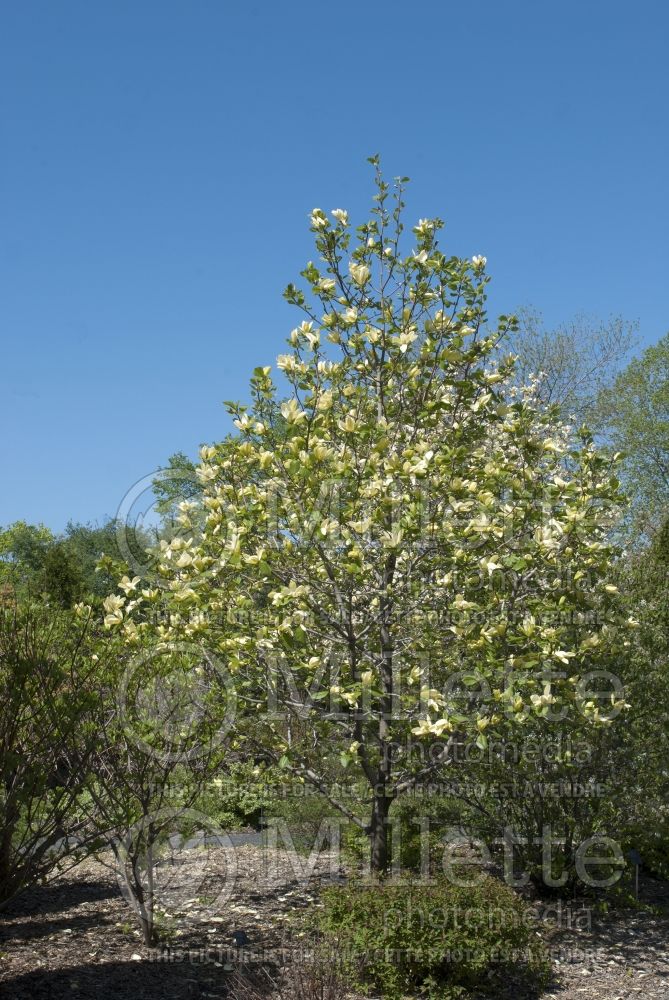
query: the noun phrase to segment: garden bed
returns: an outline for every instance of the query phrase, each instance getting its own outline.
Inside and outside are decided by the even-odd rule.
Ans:
[[[235,848],[236,877],[230,880],[231,851],[216,847],[203,851],[193,849],[165,884],[169,915],[163,923],[168,942],[166,951],[149,950],[142,944],[133,914],[122,895],[110,858],[88,861],[44,887],[34,887],[14,902],[0,918],[0,996],[9,1000],[115,1000],[145,1000],[198,997],[227,998],[232,968],[279,964],[300,951],[303,940],[292,928],[296,914],[317,903],[319,888],[337,874],[330,855],[322,854],[308,877],[296,872],[290,854],[249,845]],[[583,921],[581,903],[563,904],[558,927],[549,910],[542,932],[558,959],[556,981],[543,995],[561,1000],[619,1000],[642,996],[651,1000],[669,999],[669,915],[661,912],[669,903],[669,886],[648,878],[641,880],[641,902],[653,904],[654,910],[618,910]],[[521,999],[511,983],[508,996]]]

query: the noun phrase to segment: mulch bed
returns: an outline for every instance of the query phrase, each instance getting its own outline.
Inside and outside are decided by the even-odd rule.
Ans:
[[[230,851],[219,847],[183,852],[177,865],[164,865],[160,876],[167,912],[163,922],[169,943],[166,952],[150,951],[142,943],[133,912],[122,895],[110,858],[90,859],[46,886],[29,889],[0,916],[0,996],[5,1000],[146,1000],[196,998],[223,998],[229,995],[230,970],[255,964],[278,965],[299,947],[303,932],[295,928],[295,916],[317,903],[320,886],[338,874],[330,855],[322,854],[310,873],[306,857],[298,860],[306,868],[295,870],[295,859],[286,852],[246,846]],[[565,1000],[628,1000],[642,995],[649,1000],[669,1000],[669,885],[643,878],[640,899],[655,906],[655,910],[617,910],[605,915],[584,917],[583,902],[562,904],[562,914],[548,911],[543,933],[556,958],[556,982],[543,996]],[[521,1000],[510,984],[509,995]],[[232,852],[237,870],[232,878]]]

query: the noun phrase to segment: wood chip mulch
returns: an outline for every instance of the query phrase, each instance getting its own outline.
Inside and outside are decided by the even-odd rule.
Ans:
[[[162,919],[168,942],[166,951],[150,950],[143,945],[132,909],[123,897],[110,858],[90,859],[47,885],[28,890],[0,915],[0,997],[4,1000],[178,1000],[229,997],[230,970],[250,965],[278,966],[300,951],[300,933],[294,930],[294,915],[318,903],[319,888],[339,873],[329,855],[321,855],[310,873],[306,857],[298,860],[305,868],[295,869],[295,859],[286,852],[245,846],[234,849],[212,848],[182,852],[178,866],[166,866],[161,874],[166,913]],[[586,916],[571,903],[557,920],[550,908],[542,930],[555,960],[556,980],[542,996],[556,1000],[669,1000],[669,885],[643,878],[640,901],[653,907]]]

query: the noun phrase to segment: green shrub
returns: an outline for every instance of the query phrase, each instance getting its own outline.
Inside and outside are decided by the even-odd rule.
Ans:
[[[323,907],[319,919],[324,941],[337,951],[353,988],[367,993],[374,992],[393,1000],[409,995],[448,998],[468,997],[476,988],[489,987],[512,976],[537,989],[547,982],[550,972],[548,956],[527,906],[508,886],[486,875],[475,885],[459,886],[442,879],[430,882],[407,881],[328,887],[322,895]]]
[[[425,835],[420,825],[427,820],[429,824],[428,829],[429,848],[428,855],[433,861],[439,861],[443,855],[443,836],[446,831],[459,826],[463,807],[456,801],[440,795],[419,794],[400,797],[393,804],[390,811],[391,827],[391,842],[393,846],[393,859],[402,871],[420,873],[423,860]]]
[[[264,775],[250,762],[239,762],[227,766],[219,775],[211,781],[206,791],[202,792],[197,801],[197,809],[213,819],[225,830],[259,826],[267,794],[267,786]]]
[[[626,857],[630,849],[636,850],[640,854],[644,871],[649,872],[658,878],[665,879],[669,878],[669,816],[666,804],[655,801],[651,805],[654,815],[645,817],[645,822],[637,821],[626,824],[621,839]],[[630,862],[630,876],[633,869]]]

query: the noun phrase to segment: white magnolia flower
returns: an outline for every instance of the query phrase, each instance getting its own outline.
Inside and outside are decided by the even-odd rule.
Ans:
[[[536,710],[540,710],[554,703],[558,700],[551,693],[550,683],[547,683],[544,687],[542,695],[533,694],[529,697]]]
[[[444,732],[450,732],[453,728],[452,724],[448,719],[440,718],[435,721],[431,726],[431,733],[438,737],[442,736]]]
[[[121,610],[126,602],[126,598],[115,595],[111,595],[104,599],[103,604],[104,610],[111,614],[113,614]]]
[[[443,698],[440,692],[436,689],[432,689],[425,687],[421,689],[420,696],[421,702],[426,705],[428,709],[439,709],[442,704],[443,706]]]
[[[104,627],[109,628],[122,623],[123,619],[123,606],[127,598],[120,597],[116,595],[109,595],[103,602],[104,609],[107,613],[104,619]]]
[[[554,657],[564,664],[568,664],[569,660],[573,658],[577,655],[573,651],[556,650],[553,654]]]
[[[325,229],[329,224],[327,218],[321,209],[315,207],[311,214],[310,219],[312,227],[319,229]]]
[[[334,218],[342,225],[347,225],[348,221],[348,213],[346,210],[337,208],[339,209],[334,209],[331,213]]]
[[[480,255],[474,255],[472,258],[472,264],[477,268],[484,268],[487,263],[487,257]]]
[[[354,414],[348,413],[344,419],[338,421],[338,425],[341,430],[347,433],[352,433],[358,428]]]
[[[399,347],[401,353],[406,353],[408,348],[417,338],[417,332],[413,329],[409,329],[404,331],[395,337],[394,341]]]
[[[288,423],[298,423],[306,418],[306,414],[300,408],[295,399],[291,399],[281,405],[281,414]]]
[[[195,469],[195,473],[198,479],[203,483],[212,481],[216,478],[217,474],[216,468],[210,465],[202,464]]]
[[[349,272],[353,281],[359,286],[363,286],[369,279],[371,272],[369,267],[362,263],[357,263],[351,262],[349,265]]]
[[[412,734],[419,736],[426,736],[432,734],[432,725],[429,719],[424,719],[420,721],[419,725],[411,729]]]
[[[452,604],[452,606],[458,610],[467,610],[476,607],[476,604],[472,602],[466,600],[462,594],[457,595]]]
[[[398,526],[394,526],[391,531],[383,531],[381,534],[381,542],[384,548],[389,549],[396,549],[400,547],[404,537],[404,532],[402,528]]]
[[[317,408],[320,410],[326,411],[332,407],[334,399],[334,395],[332,390],[326,390],[318,397]]]
[[[479,565],[480,565],[482,569],[486,570],[489,576],[492,576],[493,573],[498,570],[504,570],[502,564],[495,563],[492,559],[489,560],[484,557],[480,561]]]
[[[414,228],[415,235],[424,236],[431,232],[435,227],[433,220],[427,219],[419,219],[418,224]]]
[[[128,594],[136,589],[137,585],[141,579],[139,576],[135,576],[132,580],[125,574],[120,581],[118,585],[126,594]]]
[[[470,409],[473,412],[478,412],[481,408],[486,406],[488,402],[492,399],[492,395],[489,393],[484,393],[473,403],[471,404]]]
[[[322,278],[317,282],[317,287],[320,292],[326,295],[329,295],[334,292],[336,285],[335,278]]]
[[[288,373],[295,371],[297,364],[295,356],[291,354],[287,354],[285,355],[278,355],[276,364],[279,369]]]

